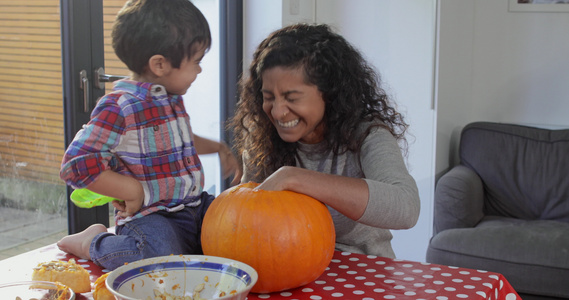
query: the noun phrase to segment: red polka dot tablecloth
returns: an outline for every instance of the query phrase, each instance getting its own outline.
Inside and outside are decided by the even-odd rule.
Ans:
[[[438,300],[471,299],[492,300],[496,299],[509,300],[521,299],[504,277],[500,274],[491,272],[424,263],[342,252],[336,251],[328,268],[317,280],[305,286],[282,292],[267,294],[250,294],[247,300],[262,299],[305,299],[309,300],[332,299],[368,300],[389,299],[434,299]]]
[[[281,292],[266,294],[249,294],[247,300],[266,299],[309,300],[342,299],[355,300],[408,299],[417,300],[424,299],[447,300],[462,299],[499,300],[517,300],[521,299],[506,279],[498,273],[418,262],[363,255],[336,251],[328,268],[317,280],[305,286]],[[88,271],[92,282],[107,271],[95,265],[91,261],[79,259],[61,251],[53,244],[42,248],[0,261],[0,282],[6,282],[30,280],[33,268],[40,262],[55,260],[62,260],[66,261],[73,258]],[[93,299],[91,292],[77,295],[76,300]]]
[[[54,260],[58,260],[67,261],[73,258],[89,272],[91,282],[93,282],[106,271],[95,265],[92,261],[81,259],[63,252],[55,245],[50,245],[23,254],[0,261],[0,283],[31,280],[33,269],[39,263]],[[82,293],[76,295],[76,300],[89,300],[93,299],[92,293]]]

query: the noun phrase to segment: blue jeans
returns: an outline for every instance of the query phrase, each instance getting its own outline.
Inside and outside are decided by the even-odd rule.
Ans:
[[[97,235],[90,244],[90,256],[94,263],[109,270],[113,270],[127,263],[147,258],[175,254],[203,254],[201,244],[201,227],[204,215],[215,196],[203,192],[201,196],[201,204],[196,207],[185,207],[182,211],[174,212],[159,211],[116,227],[116,234],[106,232]]]

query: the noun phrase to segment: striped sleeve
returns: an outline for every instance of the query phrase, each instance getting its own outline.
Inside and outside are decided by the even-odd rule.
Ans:
[[[60,174],[61,179],[74,188],[84,188],[94,181],[99,174],[106,169],[113,168],[116,162],[112,149],[119,144],[121,137],[125,130],[124,125],[124,117],[119,106],[116,103],[116,98],[111,96],[100,99],[104,103],[99,103],[93,112],[90,120],[76,135],[64,154],[61,167]]]

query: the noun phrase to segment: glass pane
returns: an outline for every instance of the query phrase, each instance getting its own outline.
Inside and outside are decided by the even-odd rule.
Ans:
[[[67,204],[64,184],[59,178],[59,168],[64,149],[60,24],[59,0],[12,1],[0,0],[0,74],[0,260],[5,258],[55,242],[67,233]]]
[[[219,42],[220,40],[219,31],[219,0],[193,0],[192,3],[197,6],[206,18],[209,24],[212,37],[212,44],[210,49],[200,64],[202,68],[202,72],[192,84],[184,97],[184,104],[190,116],[191,124],[193,132],[203,137],[218,141],[220,137],[221,130],[220,111],[220,67],[219,63],[220,59]],[[221,179],[219,159],[217,154],[201,155],[200,158],[205,175],[204,190],[213,195],[218,195],[220,192]]]
[[[191,120],[192,129],[195,134],[214,140],[220,140],[220,100],[219,86],[220,82],[219,63],[219,0],[194,0],[192,1],[202,12],[208,21],[212,36],[212,46],[201,63],[203,69],[184,97],[184,103]],[[103,4],[104,24],[104,44],[105,70],[106,74],[125,76],[129,76],[129,71],[126,67],[115,55],[111,45],[111,32],[112,24],[117,13],[127,0],[104,0]],[[217,154],[199,156],[204,167],[205,179],[204,190],[216,195],[220,193],[219,187],[221,183],[220,172],[220,166]],[[105,83],[106,92],[112,90],[112,83]],[[109,223],[114,224],[114,220]]]
[[[105,73],[107,74],[123,76],[129,76],[130,72],[124,64],[115,54],[112,46],[111,35],[112,25],[118,12],[128,0],[103,0],[104,41]],[[105,84],[105,91],[107,92],[111,91],[113,87],[113,83],[109,82]]]
[[[129,76],[130,72],[123,62],[116,56],[112,47],[111,32],[113,23],[118,12],[128,0],[105,0],[103,3],[104,51],[104,66],[106,74],[122,76]],[[112,205],[108,205],[109,209],[109,224],[113,227],[115,223],[114,218],[114,209]],[[105,85],[105,92],[111,91],[113,87],[113,83],[108,81]]]

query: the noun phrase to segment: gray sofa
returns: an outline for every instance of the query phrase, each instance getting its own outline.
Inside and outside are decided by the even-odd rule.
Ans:
[[[501,123],[477,122],[466,125],[461,133],[459,149],[460,164],[454,167],[440,178],[435,189],[434,210],[434,234],[429,245],[426,258],[428,262],[497,272],[503,274],[524,300],[531,299],[569,299],[569,129],[553,130]]]

